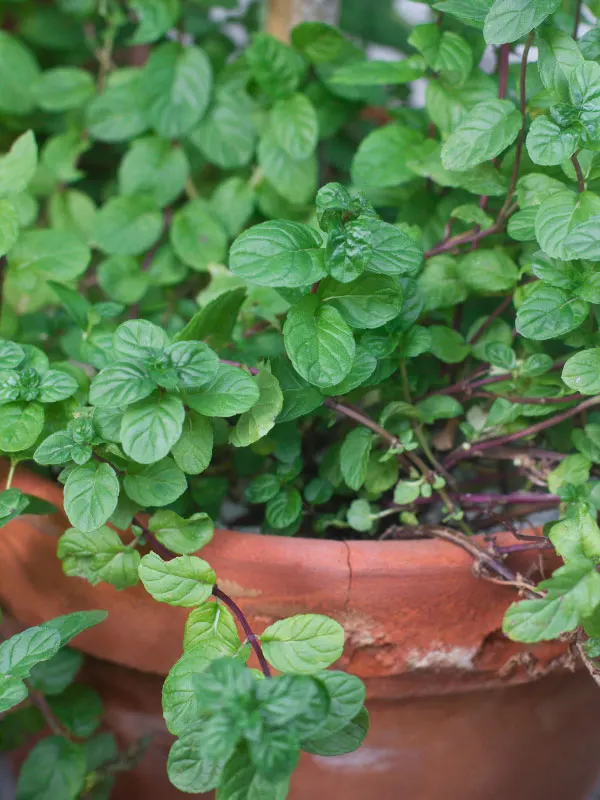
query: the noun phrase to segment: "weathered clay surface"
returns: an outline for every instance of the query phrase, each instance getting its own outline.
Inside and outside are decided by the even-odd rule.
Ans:
[[[339,666],[366,679],[372,696],[377,696],[381,679],[397,678],[386,685],[385,695],[399,697],[416,693],[445,692],[498,683],[517,683],[555,668],[566,647],[558,643],[524,647],[509,641],[500,633],[503,611],[516,596],[515,590],[473,577],[471,557],[452,544],[434,540],[372,542],[293,539],[220,531],[202,553],[215,569],[221,584],[240,604],[258,631],[276,619],[297,613],[327,613],[340,621],[347,632],[346,647]],[[78,609],[103,608],[110,612],[106,622],[78,638],[78,647],[91,655],[143,671],[164,675],[179,655],[187,611],[154,602],[140,585],[120,592],[105,584],[93,588],[83,580],[65,577],[55,554],[57,536],[69,524],[61,513],[52,518],[27,516],[17,519],[4,529],[0,542],[1,583],[0,604],[22,624],[32,624]],[[26,471],[18,472],[15,484],[60,506],[61,488]],[[512,566],[523,572],[535,565],[539,554],[521,554]],[[501,534],[498,541],[512,541],[511,534]]]
[[[325,798],[352,800],[533,800],[582,800],[596,779],[600,747],[600,692],[586,673],[568,674],[569,655],[560,643],[526,647],[508,641],[500,632],[504,609],[515,597],[514,590],[474,578],[470,557],[452,545],[430,540],[406,542],[341,542],[257,536],[220,531],[202,554],[215,568],[222,586],[236,598],[258,631],[279,617],[306,612],[327,613],[337,618],[347,629],[346,649],[339,665],[366,680],[372,729],[359,752],[331,760],[304,755],[293,778],[290,799]],[[120,592],[105,584],[93,588],[81,579],[65,578],[55,554],[57,537],[68,523],[61,513],[54,518],[24,517],[4,528],[0,537],[0,603],[19,624],[34,624],[77,609],[104,608],[110,612],[106,622],[78,638],[76,646],[92,656],[84,677],[104,696],[107,725],[125,745],[150,732],[153,737],[147,757],[132,774],[120,776],[114,800],[175,800],[184,796],[166,780],[166,757],[172,740],[163,726],[161,711],[161,678],[180,654],[186,611],[155,603],[140,586]],[[61,488],[21,471],[15,485],[60,505]],[[537,567],[537,558],[523,556],[512,565],[523,573]]]

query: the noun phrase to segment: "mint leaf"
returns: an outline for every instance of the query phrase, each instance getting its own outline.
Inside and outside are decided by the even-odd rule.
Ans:
[[[171,42],[162,44],[153,51],[143,71],[141,82],[141,90],[145,100],[147,117],[151,125],[161,137],[170,139],[185,135],[196,125],[206,110],[212,85],[212,69],[209,60],[203,51],[196,47],[184,47],[176,43]]]
[[[538,26],[560,6],[560,0],[495,0],[485,19],[484,30],[484,36],[487,43],[497,45],[514,42]]]
[[[284,327],[284,340],[286,349],[294,367],[302,377],[312,384],[321,387],[328,387],[340,382],[350,372],[355,352],[355,343],[350,329],[340,314],[336,309],[321,303],[315,295],[305,297],[289,311]]]
[[[323,260],[324,252],[321,248],[321,237],[312,229],[305,225],[287,220],[274,220],[257,225],[241,234],[233,243],[230,250],[230,268],[235,274],[251,283],[261,286],[269,286],[295,288],[310,285],[325,275]]]
[[[204,602],[211,596],[216,577],[214,572],[207,562],[193,556],[183,555],[165,562],[155,553],[149,553],[142,558],[139,569],[139,574],[144,586],[154,599],[176,606],[191,607],[198,606]]]
[[[267,627],[261,636],[261,643],[266,657],[273,666],[282,672],[290,674],[309,674],[328,666],[342,655],[344,640],[344,631],[339,623],[325,616],[316,614],[303,614],[281,620]]]
[[[485,101],[475,106],[462,120],[442,148],[442,163],[446,169],[458,171],[465,170],[492,159],[504,151],[516,138],[521,127],[521,116],[511,101],[499,99]]]
[[[213,538],[213,524],[208,515],[202,512],[195,513],[185,520],[173,511],[161,510],[152,515],[148,523],[149,529],[164,546],[178,554],[188,555],[199,550]]]
[[[115,509],[117,504],[119,492],[119,482],[113,468],[105,463],[92,462],[76,468],[70,472],[64,490],[64,501],[65,511],[71,524],[85,532],[91,531],[99,528],[107,521]]]
[[[251,409],[242,414],[230,434],[229,441],[236,447],[246,447],[264,437],[273,427],[277,418],[283,408],[283,395],[277,380],[268,369],[263,368],[255,378],[259,391],[259,398]]]
[[[180,398],[167,394],[165,395],[154,395],[128,408],[122,419],[120,432],[123,449],[128,456],[141,464],[149,464],[159,461],[166,456],[181,436],[185,414],[184,404]]]

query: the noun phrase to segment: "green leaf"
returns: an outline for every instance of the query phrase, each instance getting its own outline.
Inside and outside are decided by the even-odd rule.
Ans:
[[[29,49],[16,38],[7,32],[1,31],[0,39],[0,113],[11,115],[24,115],[33,111],[34,103],[32,95],[32,90],[38,79],[40,72],[36,59]]]
[[[398,186],[413,179],[414,174],[407,164],[416,153],[416,148],[422,141],[421,135],[411,128],[397,124],[393,124],[375,130],[366,136],[359,145],[352,162],[352,179],[360,187],[366,190],[370,187],[383,188]]]
[[[271,362],[272,372],[277,379],[283,394],[283,408],[277,421],[281,423],[290,421],[310,413],[322,404],[323,396],[320,390],[310,384],[298,375],[288,360],[281,357],[275,359]],[[332,389],[340,384],[333,384]],[[352,368],[347,377],[351,375]]]
[[[438,73],[450,83],[458,85],[462,85],[473,68],[473,54],[471,48],[465,39],[453,31],[443,31],[435,22],[423,25],[419,25],[413,28],[408,40],[410,44],[421,52],[430,68]]]
[[[358,346],[355,352],[355,356],[349,373],[341,382],[325,389],[323,389],[323,393],[328,396],[341,396],[346,394],[365,383],[375,370],[377,365],[377,360],[368,350],[363,347]]]
[[[101,407],[119,407],[126,406],[144,399],[150,395],[156,387],[155,383],[150,377],[145,367],[137,362],[122,360],[101,370],[93,379],[90,389],[90,402],[94,405]]]
[[[592,615],[600,602],[600,575],[592,562],[586,559],[578,559],[556,570],[551,578],[540,583],[539,588],[546,591],[546,596],[533,600],[525,600],[512,604],[506,612],[503,622],[503,632],[515,641],[532,642],[551,640],[557,638],[560,634],[571,631],[579,624],[581,619]]]
[[[339,283],[332,279],[325,280],[321,285],[321,299],[338,309],[343,319],[351,326],[355,328],[379,328],[399,315],[402,307],[402,287],[398,281],[391,277],[380,275],[363,275],[351,283]]]
[[[319,303],[319,299],[313,294],[301,299],[289,312],[283,329],[285,346],[294,367],[301,376],[314,385],[324,387],[335,385],[345,378],[352,366],[355,352],[355,343],[350,329],[338,311],[330,306]]]
[[[579,112],[579,120],[593,139],[597,138],[598,122],[598,114],[600,110],[600,95],[598,91],[598,86],[600,79],[600,65],[593,61],[583,61],[573,68],[569,78],[569,89],[572,102],[577,108]]]
[[[346,483],[352,490],[359,491],[366,478],[373,437],[371,431],[362,426],[351,431],[345,438],[340,451],[340,461],[342,474]]]
[[[250,504],[264,503],[276,496],[279,492],[281,487],[281,481],[276,475],[270,474],[262,474],[251,480],[244,493],[246,499]]]
[[[52,403],[62,401],[75,394],[78,388],[78,384],[74,377],[66,372],[59,370],[48,370],[42,377],[39,386],[39,400],[44,403]]]
[[[199,512],[192,515],[187,519],[181,517],[173,511],[163,510],[155,513],[150,519],[148,526],[158,540],[170,550],[178,554],[188,555],[199,550],[212,539],[214,526],[209,516],[203,512]]]
[[[420,496],[421,490],[421,481],[401,481],[396,486],[394,492],[394,502],[399,505],[408,505],[412,503]]]
[[[469,353],[470,347],[459,332],[444,326],[435,325],[428,328],[431,336],[431,345],[430,350],[435,356],[445,363],[458,363],[464,360]]]
[[[573,229],[566,237],[564,244],[564,248],[572,258],[596,260],[600,258],[600,244],[598,240],[598,227],[600,223],[600,215],[595,215]]]
[[[280,195],[291,203],[300,204],[309,202],[316,191],[318,166],[314,151],[304,158],[293,158],[277,141],[274,131],[270,128],[262,137],[258,146],[258,163],[268,181],[276,191]]]
[[[165,352],[175,370],[181,390],[196,389],[204,386],[214,380],[219,370],[219,360],[215,352],[202,342],[192,341],[181,341],[169,346]]]
[[[526,298],[517,311],[516,322],[517,331],[524,337],[536,340],[545,340],[560,337],[579,326],[585,320],[588,315],[589,308],[587,303],[558,288],[540,282]]]
[[[254,210],[256,199],[254,188],[250,182],[239,176],[228,177],[218,185],[212,194],[209,203],[211,211],[218,219],[224,227],[231,238],[239,234],[246,225]]]
[[[104,292],[113,300],[127,304],[132,304],[138,302],[146,292],[150,283],[148,273],[142,272],[136,259],[130,256],[113,256],[99,263],[97,270],[98,282]]]
[[[199,413],[208,416],[228,417],[246,412],[258,401],[260,392],[256,383],[248,373],[241,369],[221,362],[217,376],[206,386],[193,392],[189,391],[185,394],[185,403]]]
[[[130,6],[136,14],[139,23],[129,43],[137,45],[150,43],[159,39],[175,26],[180,15],[181,9],[179,0],[131,0]]]
[[[8,153],[0,157],[0,197],[17,194],[24,191],[34,176],[37,164],[37,146],[33,132],[29,130],[14,141]],[[0,54],[3,39],[0,39]]]
[[[167,455],[182,433],[185,411],[182,399],[168,394],[154,395],[128,408],[122,419],[120,432],[123,449],[129,457],[141,464],[150,464],[159,461]]]
[[[28,690],[26,685],[20,678],[4,675],[0,675],[0,713],[4,713],[20,703],[28,697]]]
[[[63,306],[68,315],[74,323],[83,330],[87,330],[88,322],[88,315],[91,310],[91,305],[82,295],[66,286],[48,280],[48,284]]]
[[[181,606],[190,608],[204,603],[211,595],[216,579],[216,575],[207,562],[193,556],[185,555],[177,557],[165,562],[155,553],[150,553],[142,557],[139,569],[139,574],[144,586],[154,599],[176,606]]]
[[[352,752],[358,749],[364,740],[369,728],[369,716],[367,710],[363,707],[352,721],[334,734],[321,737],[317,736],[302,742],[302,749],[312,754],[323,756],[337,756]]]
[[[229,265],[232,272],[251,283],[261,286],[296,288],[310,285],[322,278],[325,274],[320,235],[307,225],[287,220],[275,220],[257,225],[242,233],[233,243],[230,250],[230,260]]]
[[[58,431],[45,439],[37,448],[34,454],[34,459],[38,464],[47,465],[53,465],[64,464],[72,459],[72,451],[77,446],[70,431]]]
[[[7,524],[13,519],[22,514],[29,504],[28,498],[18,489],[13,487],[0,492],[0,528]]]
[[[71,742],[61,736],[53,736],[41,740],[33,747],[22,766],[20,771],[16,789],[16,800],[76,800],[84,789],[86,773],[86,765],[83,745]]]
[[[588,395],[594,395],[600,393],[600,350],[596,349],[587,349],[578,352],[568,358],[563,368],[561,377],[565,384],[570,388],[577,392]]]
[[[538,68],[542,82],[546,88],[562,99],[567,99],[569,78],[573,69],[584,60],[576,41],[566,32],[554,27],[547,26],[537,31],[536,40],[538,47]]]
[[[17,452],[27,449],[35,443],[42,431],[44,424],[44,411],[43,406],[34,402],[30,403],[13,402],[0,406],[0,451],[7,453]]]
[[[267,627],[261,636],[261,644],[266,657],[275,669],[288,674],[311,674],[330,665],[342,655],[344,643],[344,630],[339,623],[325,616],[316,614],[302,614],[278,621]]]
[[[75,235],[62,230],[29,230],[21,234],[17,243],[8,254],[8,262],[11,269],[17,271],[32,271],[38,280],[40,275],[60,281],[68,281],[78,277],[85,271],[89,263],[91,256],[90,249]]]
[[[255,404],[247,411],[241,415],[234,428],[230,433],[229,440],[234,447],[246,447],[262,438],[273,428],[275,421],[283,408],[283,395],[277,379],[272,375],[269,369],[263,368],[255,378],[259,391],[259,397]]]
[[[482,30],[485,19],[494,0],[446,0],[442,2],[435,3],[433,7],[445,14],[450,14],[457,17],[463,23]]]
[[[58,632],[40,625],[28,629],[11,637],[0,644],[0,674],[20,678],[27,678],[31,670],[36,664],[48,660],[54,656],[61,646],[61,638]]]
[[[418,283],[422,293],[424,305],[423,310],[430,311],[455,305],[464,301],[468,295],[468,291],[460,275],[456,259],[448,255],[439,255],[428,259],[423,270],[418,279]]]
[[[151,125],[159,135],[167,139],[171,139],[183,136],[193,129],[203,115],[208,105],[212,83],[212,69],[209,60],[203,51],[196,47],[185,47],[173,42],[161,44],[154,49],[143,71],[141,89],[145,100],[147,117]]]
[[[424,60],[419,56],[413,55],[399,61],[383,61],[375,60],[348,62],[335,71],[331,79],[331,83],[342,86],[373,86],[406,84],[423,77],[426,68]]]
[[[560,0],[495,0],[485,19],[484,30],[484,36],[487,43],[497,45],[516,41],[538,26],[560,6]]]
[[[138,583],[138,568],[140,556],[137,551],[126,546],[115,531],[104,524],[96,530],[87,532],[72,528],[67,530],[61,537],[58,544],[57,554],[63,563],[63,570],[67,576],[82,577],[95,586],[101,580],[112,584],[119,590]]]
[[[526,142],[527,150],[532,161],[537,164],[544,165],[557,165],[568,159],[577,149],[579,141],[579,132],[575,127],[569,128],[563,128],[548,117],[542,116],[535,119],[530,128]]]
[[[329,696],[330,704],[328,713],[324,722],[310,735],[310,739],[325,739],[341,730],[359,714],[364,703],[366,691],[365,686],[361,680],[355,676],[336,671],[323,671],[315,675],[316,680],[324,684]]]
[[[178,467],[187,474],[196,475],[204,471],[210,464],[213,448],[213,429],[209,420],[193,411],[187,411],[184,421],[181,436],[171,449],[171,453]]]
[[[104,252],[110,255],[137,255],[149,249],[160,237],[163,225],[162,217],[154,199],[147,195],[114,196],[101,208],[96,217],[94,228],[94,238],[97,246]]]
[[[292,159],[301,160],[309,157],[316,147],[318,136],[318,122],[315,110],[310,101],[304,94],[297,93],[290,96],[283,98],[276,102],[272,109],[270,121],[273,136],[279,146],[284,149]]]
[[[196,739],[202,738],[192,730],[173,744],[169,752],[167,767],[167,773],[170,781],[176,788],[183,792],[194,793],[204,793],[216,788],[219,784],[224,765],[224,761],[217,761],[209,760],[203,753],[200,743]]]
[[[48,703],[52,711],[69,732],[80,739],[92,735],[99,725],[103,710],[102,701],[99,694],[89,687],[78,684],[70,685],[61,695],[49,697]]]
[[[93,462],[75,468],[69,475],[64,490],[64,503],[65,511],[72,525],[86,532],[97,529],[106,522],[116,508],[119,492],[119,481],[113,469],[109,464]]]
[[[506,253],[500,250],[478,250],[467,254],[458,261],[458,274],[462,282],[472,290],[481,294],[486,294],[496,292],[507,292],[513,289],[518,280],[519,272],[517,265]]]
[[[227,233],[221,224],[212,214],[203,199],[199,198],[186,204],[175,213],[170,229],[170,240],[176,254],[185,264],[198,271],[206,271],[212,262],[221,263],[225,258],[227,243]]]
[[[461,404],[453,397],[446,395],[433,395],[416,404],[421,417],[425,423],[430,424],[439,419],[450,419],[460,416],[464,410]]]
[[[46,695],[56,695],[64,691],[73,681],[83,664],[83,655],[79,652],[69,648],[65,648],[58,651],[52,658],[33,667],[29,679],[31,686]]]
[[[248,95],[241,92],[222,91],[217,94],[214,104],[189,136],[189,140],[204,156],[209,162],[223,169],[237,169],[248,164],[254,153],[256,141],[256,130],[251,116],[252,102]],[[240,106],[245,112],[240,114]]]
[[[475,106],[463,119],[442,147],[442,163],[446,169],[458,171],[469,169],[477,165],[494,158],[504,151],[516,138],[521,127],[521,116],[511,101],[499,99],[482,102]]]
[[[223,604],[215,602],[208,602],[191,611],[186,621],[184,634],[183,645],[184,652],[195,650],[218,652],[223,656],[235,654],[240,647],[240,640],[235,620],[232,614]]]
[[[145,99],[141,89],[141,69],[126,68],[115,71],[109,77],[106,88],[87,105],[85,116],[87,130],[92,138],[107,142],[117,142],[129,140],[144,132],[148,126]]]
[[[572,515],[552,526],[549,536],[555,548],[561,557],[567,561],[580,558],[586,558],[596,560],[600,559],[600,530],[594,518],[586,508],[577,507]],[[569,480],[568,476],[566,481],[574,484],[587,482],[587,477],[582,481]],[[590,464],[588,460],[587,475],[588,477]],[[584,458],[577,455],[568,458]],[[556,490],[548,486],[552,492]]]
[[[274,497],[267,502],[265,513],[266,520],[270,527],[276,529],[283,529],[291,525],[297,521],[301,513],[302,507],[302,501],[301,496],[296,488],[280,490]]]
[[[88,71],[75,67],[65,66],[48,70],[43,73],[32,89],[35,104],[46,111],[55,112],[65,111],[81,107],[94,96],[95,92],[94,82],[92,76]]]
[[[130,471],[126,476],[123,483],[127,495],[140,507],[166,506],[173,502],[184,493],[187,487],[187,482],[184,474],[171,458],[167,457],[156,463],[149,465],[134,473]]]
[[[0,255],[4,255],[13,247],[17,240],[19,233],[19,221],[18,212],[13,202],[9,199],[0,199]],[[1,180],[1,171],[0,173],[0,182]]]
[[[373,527],[373,518],[370,505],[368,501],[361,498],[355,500],[351,503],[347,513],[347,520],[349,525],[355,530],[362,532],[369,532]]]
[[[562,488],[568,484],[577,485],[583,485],[588,481],[591,467],[591,462],[583,455],[576,453],[568,456],[553,470],[547,475],[549,491],[555,494]]]
[[[274,783],[258,773],[245,750],[238,750],[227,762],[224,768],[218,790],[219,794],[219,800],[285,800],[288,795],[289,785],[289,779],[285,778]]]
[[[272,782],[288,778],[297,766],[299,755],[299,744],[296,732],[292,729],[281,729],[271,730],[267,728],[259,740],[249,742],[250,755],[258,773]]]
[[[130,320],[121,324],[117,329],[113,337],[113,345],[116,353],[119,357],[127,359],[153,359],[169,346],[169,340],[167,334],[159,327],[148,321],[143,320]]]
[[[305,61],[295,50],[279,41],[274,37],[265,33],[258,33],[253,36],[250,45],[246,50],[245,55],[249,63],[252,76],[264,92],[275,98],[285,96],[294,92],[305,70]]]
[[[105,620],[108,616],[108,612],[101,610],[91,610],[87,611],[79,611],[57,617],[43,623],[43,627],[55,630],[59,633],[61,642],[61,647],[66,645],[74,638],[85,631]]]
[[[535,221],[536,236],[541,247],[548,256],[565,260],[570,257],[570,251],[567,246],[568,234],[590,218],[600,214],[600,198],[590,192],[584,192],[577,194],[568,190],[564,190],[553,194],[540,204]]]
[[[177,341],[183,341],[204,340],[216,348],[220,347],[230,341],[240,309],[246,298],[246,289],[242,287],[226,291],[218,295],[197,311],[188,323],[175,337]]]
[[[190,168],[186,155],[180,147],[172,147],[170,142],[153,137],[135,140],[120,164],[118,175],[120,192],[124,195],[146,194],[151,196],[157,206],[162,207],[174,202],[183,190]]]

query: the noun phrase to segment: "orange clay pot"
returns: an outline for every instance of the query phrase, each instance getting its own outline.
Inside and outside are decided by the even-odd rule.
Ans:
[[[458,547],[436,540],[349,542],[279,538],[219,531],[202,553],[217,572],[219,586],[237,600],[258,632],[278,618],[298,613],[327,613],[346,628],[346,648],[337,666],[361,677],[367,684],[371,729],[361,750],[336,759],[304,755],[291,783],[290,800],[401,800],[584,800],[599,770],[600,734],[600,692],[586,673],[570,673],[570,658],[561,643],[522,646],[507,640],[500,631],[504,609],[516,596],[515,590],[473,577],[471,558]],[[0,533],[0,604],[20,625],[32,625],[75,610],[102,608],[110,612],[107,621],[77,638],[76,647],[92,657],[86,667],[87,679],[105,699],[107,724],[125,744],[146,733],[156,734],[147,756],[133,774],[121,778],[114,799],[172,800],[186,796],[168,785],[164,764],[171,740],[162,723],[160,697],[162,678],[181,654],[182,633],[188,611],[157,603],[139,586],[119,592],[105,584],[93,587],[83,580],[65,577],[55,554],[57,537],[68,524],[62,513],[51,517],[20,516]],[[13,485],[61,506],[62,488],[27,471],[18,471]],[[525,575],[552,566],[540,564],[539,551],[516,555],[511,566]],[[514,537],[504,533],[496,540],[507,544]]]

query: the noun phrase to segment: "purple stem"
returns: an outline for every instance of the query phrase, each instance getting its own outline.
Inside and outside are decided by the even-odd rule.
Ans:
[[[246,636],[256,655],[263,673],[268,678],[272,677],[272,673],[268,663],[265,657],[258,639],[252,630],[241,608],[236,604],[232,598],[215,585],[212,591],[213,596],[221,601],[231,610],[238,620]],[[170,560],[176,557],[174,553],[160,543],[153,533],[136,518],[132,522],[137,526],[142,529],[145,538],[151,549],[158,554],[165,560]]]
[[[263,674],[268,678],[272,677],[271,670],[262,650],[260,643],[258,639],[252,630],[244,614],[238,605],[225,593],[215,585],[213,589],[213,595],[224,603],[234,614],[240,623],[249,642],[254,650],[260,665]]]
[[[505,98],[507,90],[507,86],[509,66],[509,62],[510,44],[503,44],[500,49],[499,60],[499,81],[498,98],[501,99]]]
[[[503,504],[560,502],[560,498],[552,494],[545,494],[529,492],[514,492],[502,495],[490,493],[488,494],[484,493],[478,494],[467,493],[455,496],[460,500],[461,504]]]
[[[459,461],[480,454],[490,448],[504,445],[510,442],[516,441],[555,426],[561,422],[591,407],[600,403],[600,395],[589,398],[580,404],[550,418],[511,434],[487,440],[471,445],[466,449],[461,447],[450,453],[443,465],[447,469]]]

